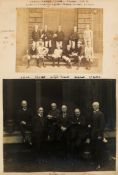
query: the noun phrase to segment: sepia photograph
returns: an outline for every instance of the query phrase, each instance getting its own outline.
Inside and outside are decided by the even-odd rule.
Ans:
[[[102,171],[116,171],[116,79],[39,79],[3,79],[3,156],[4,172],[79,172]]]
[[[17,8],[16,11],[17,15],[16,28],[16,72],[41,73],[86,73],[84,74],[93,73],[102,73],[103,55],[103,8]]]

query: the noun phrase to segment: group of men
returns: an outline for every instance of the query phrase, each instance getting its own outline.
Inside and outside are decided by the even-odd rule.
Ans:
[[[65,61],[70,68],[72,65],[72,59],[75,65],[75,63],[77,63],[77,67],[78,69],[80,65],[82,61],[83,60],[84,60],[86,69],[90,69],[91,61],[92,63],[94,58],[93,47],[93,32],[90,28],[88,24],[83,34],[83,42],[79,37],[78,30],[77,26],[74,26],[73,30],[70,35],[68,39],[67,43],[65,43],[65,35],[62,29],[62,26],[59,25],[57,31],[55,32],[48,30],[48,26],[46,25],[44,26],[44,30],[42,29],[39,30],[39,29],[38,25],[35,25],[32,34],[32,42],[31,46],[27,51],[26,57],[28,62],[27,67],[27,69],[30,65],[30,61],[32,58],[36,59],[37,65],[39,67],[40,67],[42,63],[45,68],[45,59],[52,60],[53,66],[55,66],[55,62],[57,62],[58,67],[59,66],[61,60]]]
[[[27,102],[28,101],[24,100],[21,102],[21,108],[19,112],[19,124],[22,136],[23,136],[23,140],[25,143],[27,139],[26,136],[26,132],[27,130],[31,131],[32,135],[31,139],[29,140],[29,144],[35,146],[39,152],[40,152],[43,146],[46,141],[49,141],[54,143],[56,141],[62,143],[65,150],[65,152],[68,156],[68,153],[72,154],[78,154],[88,158],[90,158],[90,156],[96,165],[96,168],[100,168],[103,156],[104,156],[104,145],[105,145],[107,141],[104,136],[105,121],[103,112],[100,111],[99,102],[96,101],[92,103],[93,111],[89,119],[89,120],[84,116],[82,114],[80,109],[79,108],[75,108],[74,113],[72,116],[68,111],[68,107],[66,105],[62,105],[60,111],[57,107],[57,103],[52,103],[51,105],[51,109],[46,116],[45,112],[43,107],[39,107],[37,110],[36,114],[32,115],[32,113],[28,106]]]

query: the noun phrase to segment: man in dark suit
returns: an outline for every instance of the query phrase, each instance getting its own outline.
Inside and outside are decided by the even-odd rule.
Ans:
[[[70,126],[68,131],[69,135],[69,140],[67,141],[70,141],[70,151],[72,155],[77,155],[78,153],[79,148],[80,150],[80,145],[82,140],[85,139],[86,135],[86,124],[84,116],[82,115],[80,109],[78,108],[77,107],[74,111],[74,115],[72,116]],[[68,143],[69,145],[69,142]]]
[[[93,161],[94,161],[96,165],[96,169],[100,169],[101,167],[102,160],[104,153],[104,144],[103,140],[104,136],[105,120],[103,112],[100,111],[99,106],[99,102],[93,102],[92,105],[93,108],[93,112],[91,122],[91,133],[92,149],[92,153]]]
[[[32,120],[32,138],[34,147],[36,147],[38,152],[40,153],[40,151],[46,138],[46,121],[44,115],[44,111],[43,107],[39,107],[37,111],[37,113]]]
[[[60,114],[59,119],[58,125],[59,129],[59,133],[58,137],[59,135],[59,139],[61,142],[62,148],[64,151],[64,155],[67,156],[68,152],[68,145],[69,147],[68,143],[68,139],[69,137],[68,133],[68,129],[70,125],[70,118],[67,106],[66,105],[62,105]]]
[[[55,140],[57,137],[58,124],[59,116],[60,112],[58,108],[57,110],[57,106],[56,103],[52,103],[51,105],[51,109],[48,114],[47,117],[47,122],[48,136],[48,140]]]
[[[32,115],[32,111],[28,106],[28,104],[26,100],[22,100],[21,103],[21,107],[18,114],[18,120],[20,128],[21,134],[23,138],[23,140],[24,144],[27,140],[29,143],[29,144],[33,144],[31,142],[31,137],[29,138],[28,136],[27,138],[26,131],[30,131],[31,133],[31,125]]]

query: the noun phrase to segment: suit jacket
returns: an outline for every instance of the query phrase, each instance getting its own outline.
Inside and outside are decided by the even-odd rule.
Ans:
[[[37,42],[37,40],[38,42],[41,36],[39,29],[37,32],[35,31],[32,32],[32,37],[33,41]]]
[[[19,124],[21,121],[25,121],[26,123],[26,125],[31,125],[31,122],[33,114],[31,109],[27,108],[27,110],[23,110],[22,107],[18,112],[18,120]]]
[[[68,128],[70,125],[70,117],[68,113],[68,112],[64,114],[64,113],[61,112],[59,118],[58,126],[61,127],[62,126]]]
[[[46,124],[44,116],[40,117],[39,115],[35,115],[33,119],[32,120],[32,130],[33,132],[37,132],[42,133],[46,128]]]

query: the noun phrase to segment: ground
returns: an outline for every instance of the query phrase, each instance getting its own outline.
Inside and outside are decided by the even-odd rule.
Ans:
[[[53,146],[53,148],[52,150],[52,145],[49,144],[45,147],[40,156],[38,154],[33,148],[27,145],[20,143],[14,144],[16,143],[12,144],[4,144],[4,171],[7,172],[42,172],[46,171],[67,172],[80,172],[91,171],[95,171],[95,166],[90,161],[86,161],[81,159],[73,158],[64,159],[63,154],[62,156],[62,151],[58,146],[58,145]],[[110,159],[106,161],[102,167],[101,167],[100,171],[115,171],[115,159],[113,159],[111,158],[112,156],[115,157],[115,153],[116,149],[115,144],[115,140],[114,138],[110,138],[108,142],[108,147],[110,156]]]

